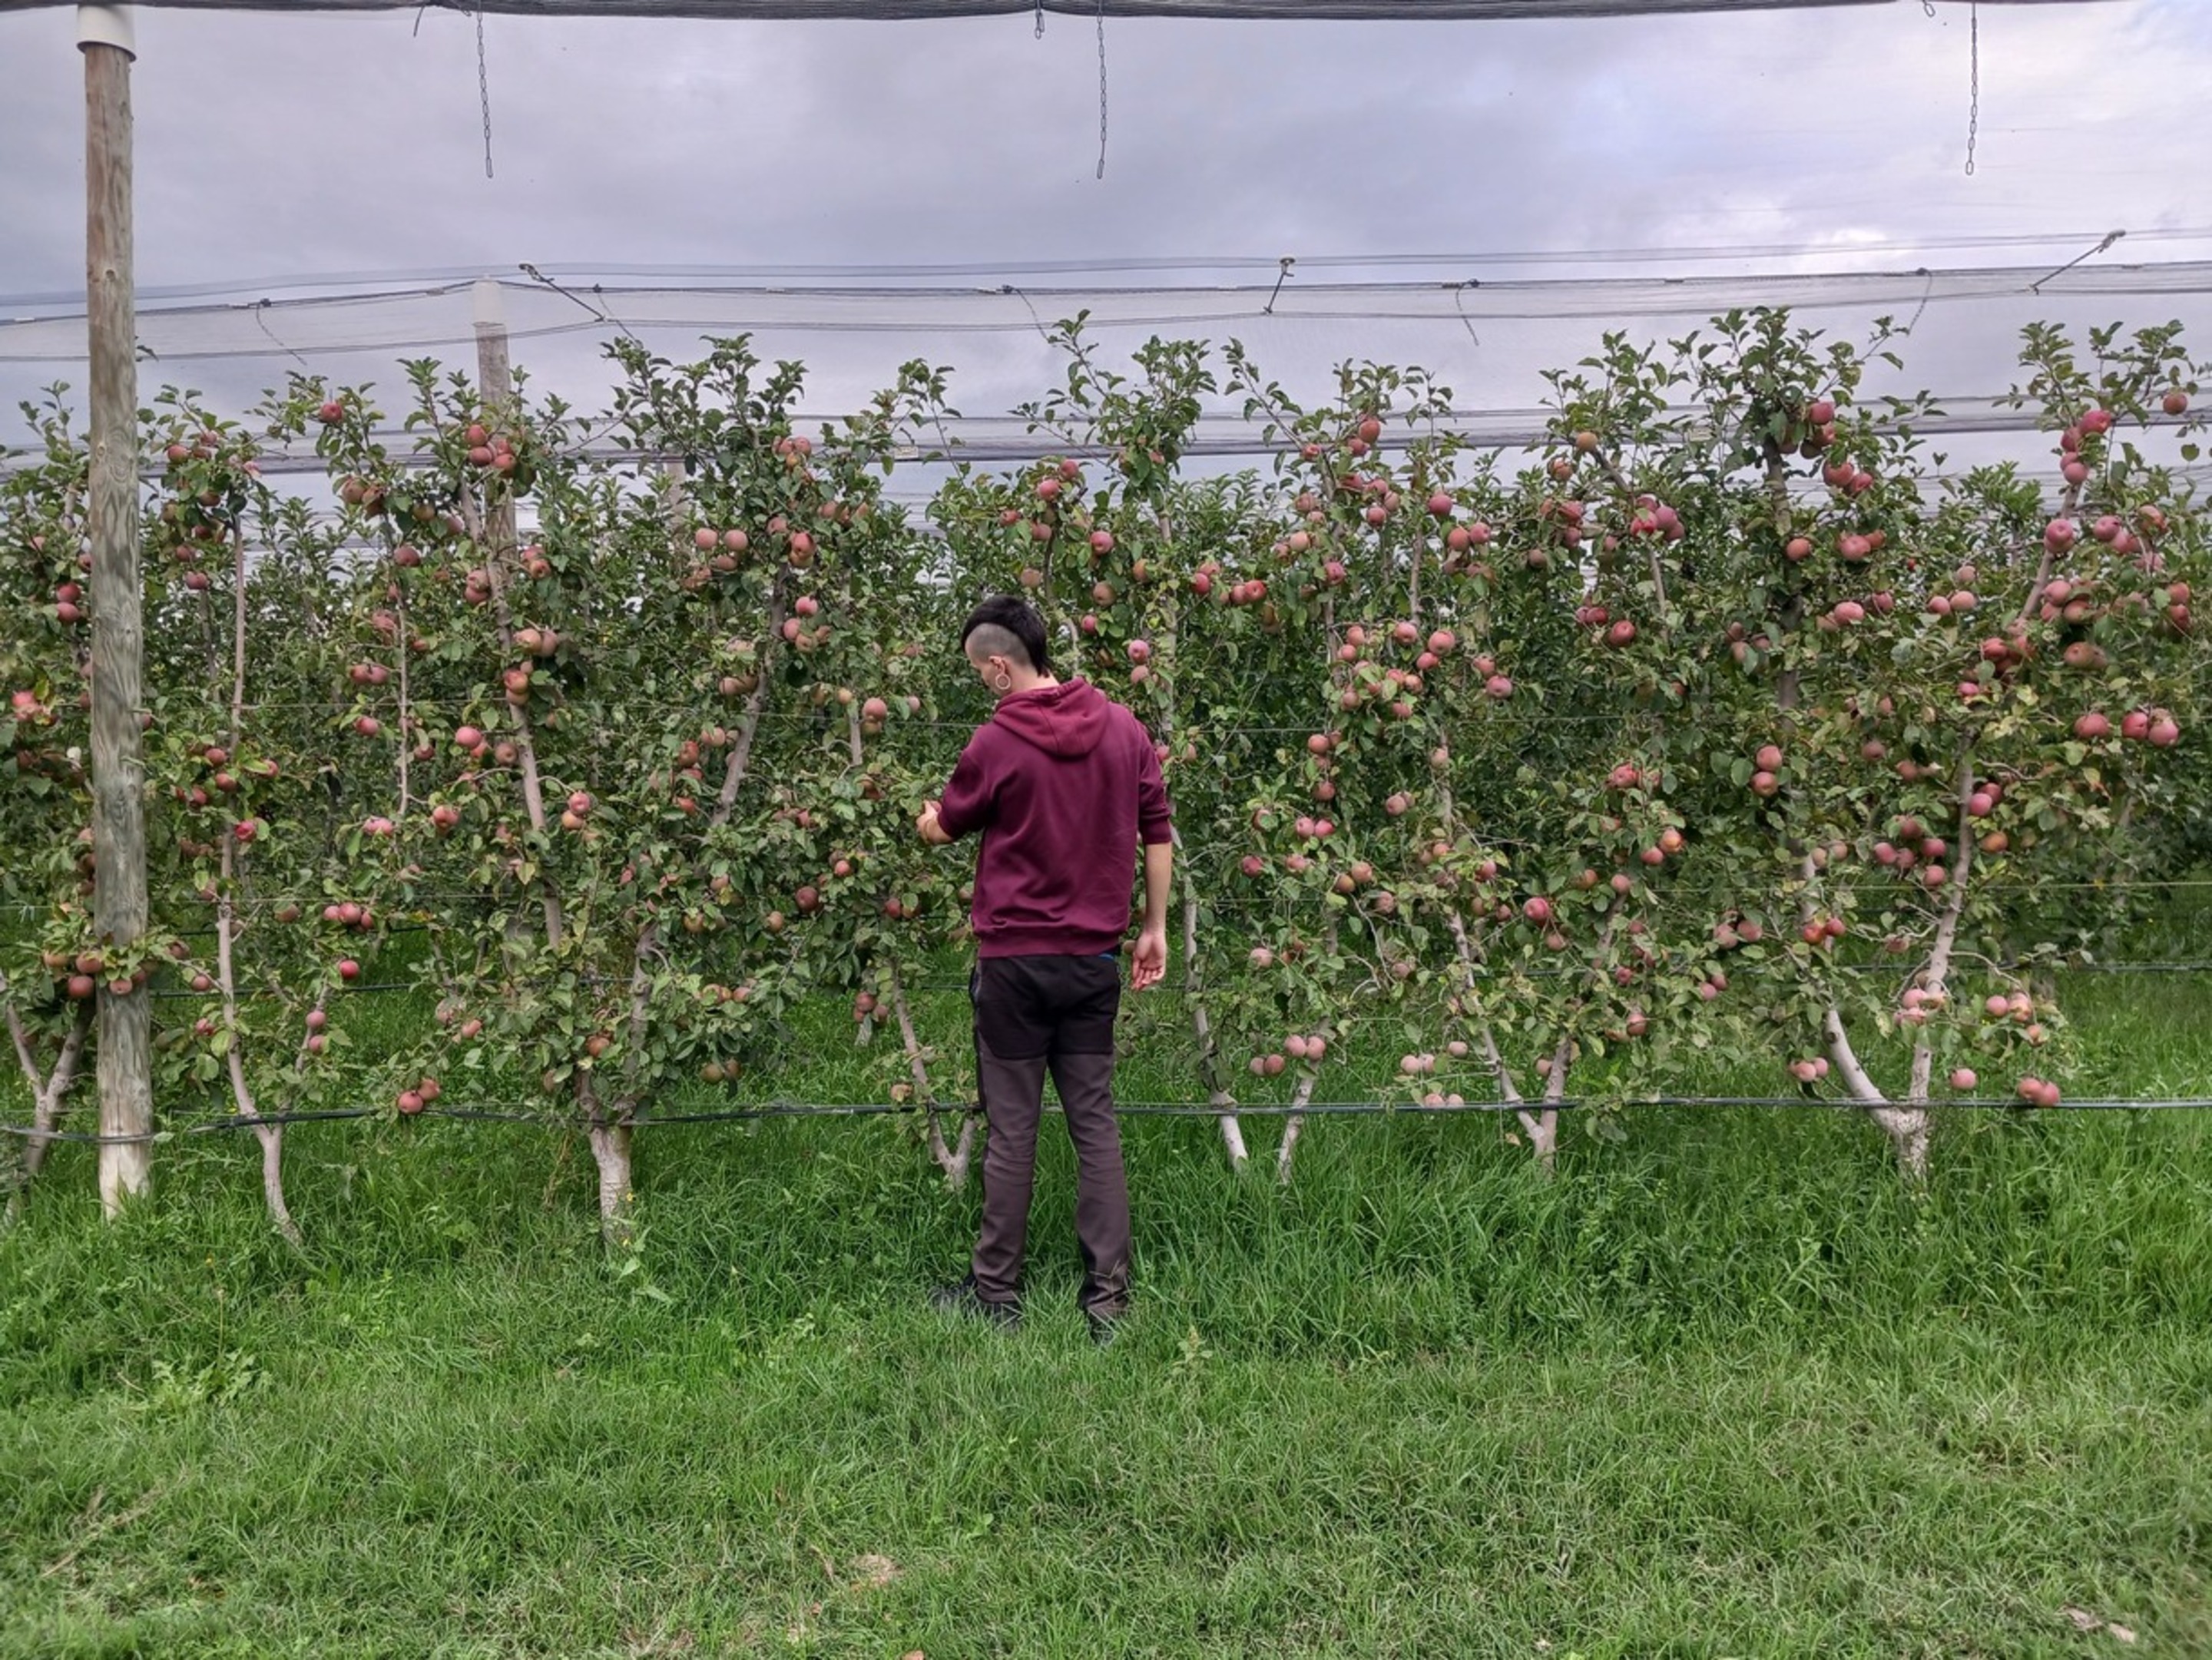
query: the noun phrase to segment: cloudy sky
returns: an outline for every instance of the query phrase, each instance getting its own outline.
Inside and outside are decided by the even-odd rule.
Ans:
[[[1316,262],[1433,253],[1438,263],[1365,274],[1449,278],[2063,263],[2112,228],[2130,232],[2103,263],[2212,258],[2212,169],[2205,166],[2202,97],[2212,77],[2212,3],[2129,0],[1981,8],[1978,170],[1965,173],[1971,77],[1966,5],[1903,3],[1744,15],[1539,23],[1243,23],[1120,20],[1106,26],[1109,147],[1098,181],[1098,42],[1088,21],[1054,15],[1036,39],[1030,18],[838,24],[488,20],[485,40],[496,177],[485,179],[474,23],[448,11],[282,16],[139,12],[137,274],[153,307],[165,289],[232,284],[228,301],[296,292],[286,280],[370,272],[382,283],[532,262],[572,282],[614,267],[961,266],[960,283],[1070,282],[1034,269],[1049,262],[1155,259],[1193,262],[1164,281],[1258,280],[1203,261],[1297,255],[1306,282],[1361,274]],[[22,316],[82,284],[82,80],[69,6],[0,16],[0,314]],[[879,380],[911,343],[875,335],[803,345],[843,386]],[[1977,392],[2007,382],[1984,341],[1946,368]],[[1357,331],[1337,328],[1303,344],[1316,355],[1373,356]],[[2212,317],[2201,295],[2154,301],[2142,320]],[[1004,359],[989,338],[925,351],[956,364]],[[0,391],[52,375],[0,362]],[[990,405],[1002,382],[985,375],[968,408]],[[282,357],[252,365],[258,383],[278,378]],[[1589,350],[1599,322],[1560,337]]]

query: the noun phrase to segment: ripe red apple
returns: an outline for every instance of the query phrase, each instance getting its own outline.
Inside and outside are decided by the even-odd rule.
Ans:
[[[2092,742],[2104,739],[2111,731],[2111,724],[2107,717],[2100,712],[2092,711],[2078,717],[2073,724],[2072,731],[2077,739]]]
[[[349,983],[357,980],[361,972],[361,965],[352,958],[340,959],[337,966],[340,978]]]

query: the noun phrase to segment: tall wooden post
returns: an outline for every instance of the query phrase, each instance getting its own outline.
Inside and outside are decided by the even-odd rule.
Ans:
[[[473,283],[472,296],[479,374],[479,398],[487,415],[487,421],[496,431],[511,405],[513,394],[508,337],[502,293],[497,282],[485,277]],[[504,488],[486,488],[485,497],[486,556],[489,560],[504,559],[512,554],[516,545],[516,518],[512,491]]]
[[[138,519],[138,436],[133,251],[133,143],[129,81],[135,47],[130,7],[87,4],[79,6],[79,43],[85,59],[87,103],[88,278],[90,404],[88,519],[90,549],[93,828],[95,870],[94,922],[105,952],[122,952],[141,939],[149,925],[142,726],[143,637]],[[149,1183],[152,1120],[149,1001],[143,984],[118,994],[105,984],[99,993],[98,1085],[101,1135],[98,1162],[98,1179],[104,1210],[111,1216]]]
[[[479,374],[479,397],[495,431],[504,424],[504,416],[511,409],[513,395],[508,336],[502,292],[497,282],[485,277],[474,283],[472,295]],[[486,559],[488,562],[510,561],[517,546],[516,512],[512,489],[488,482],[485,495]]]
[[[504,411],[512,402],[512,385],[508,336],[502,292],[497,281],[484,277],[473,283],[472,298],[479,372],[479,395],[487,410]],[[509,496],[507,507],[507,544],[513,544],[513,511]]]

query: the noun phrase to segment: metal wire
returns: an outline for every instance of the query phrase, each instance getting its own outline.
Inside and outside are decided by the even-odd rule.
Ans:
[[[1959,1111],[2194,1111],[2212,1109],[2212,1098],[2100,1098],[2063,1102],[2057,1109],[2033,1109],[2019,1100],[1980,1098],[1940,1101],[1863,1103],[1847,1097],[1803,1094],[1792,1096],[1566,1098],[1558,1100],[1479,1100],[1427,1105],[1416,1101],[1368,1100],[1308,1103],[1116,1103],[1116,1116],[1196,1119],[1328,1116],[1436,1116],[1601,1110],[1861,1110],[1870,1104],[1923,1108],[1932,1113]],[[91,1146],[158,1143],[184,1136],[281,1128],[290,1124],[381,1119],[393,1115],[390,1109],[362,1108],[228,1115],[127,1136],[0,1123],[0,1133],[24,1139]],[[772,1119],[981,1115],[986,1110],[976,1103],[804,1103],[779,1101],[749,1107],[646,1115],[626,1120],[629,1128],[760,1122]],[[432,1105],[410,1116],[470,1122],[514,1123],[565,1131],[579,1121],[563,1111],[531,1112],[498,1105],[451,1107]],[[1050,1115],[1063,1110],[1055,1104],[1044,1109]]]

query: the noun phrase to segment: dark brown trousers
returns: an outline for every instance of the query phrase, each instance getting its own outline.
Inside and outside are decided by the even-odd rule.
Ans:
[[[1132,1233],[1125,1174],[1113,1101],[1114,1028],[1121,984],[1119,957],[1042,956],[981,959],[971,980],[980,1098],[986,1124],[981,1225],[972,1262],[975,1293],[988,1302],[1016,1303],[1020,1298],[1044,1078],[1050,1072],[1079,1161],[1075,1225],[1085,1270],[1078,1302],[1086,1312],[1103,1318],[1118,1318],[1127,1304]]]

